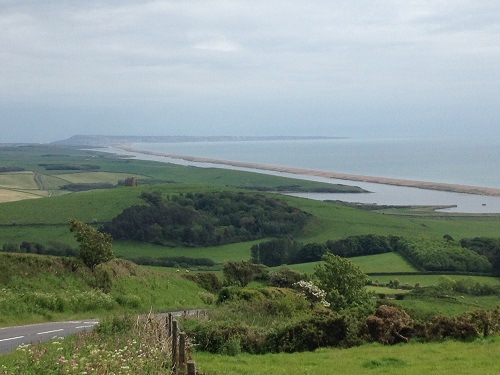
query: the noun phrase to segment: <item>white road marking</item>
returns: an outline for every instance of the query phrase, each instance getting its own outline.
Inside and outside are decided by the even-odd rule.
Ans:
[[[39,335],[51,333],[63,331],[65,329],[56,329],[58,330],[53,330],[44,332],[36,333]]]
[[[18,336],[16,337],[8,338],[4,339],[0,339],[0,342],[14,340],[22,338],[24,338],[24,336]]]
[[[84,326],[78,326],[74,328],[76,329],[89,328],[94,326],[92,325],[86,325]]]

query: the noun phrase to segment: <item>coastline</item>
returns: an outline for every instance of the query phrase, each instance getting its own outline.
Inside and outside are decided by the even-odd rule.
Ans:
[[[335,179],[358,182],[364,182],[398,186],[459,193],[500,197],[500,189],[466,185],[442,183],[421,181],[371,176],[348,174],[289,167],[277,166],[246,162],[242,162],[223,160],[157,152],[139,149],[126,145],[119,145],[115,147],[124,151],[138,153],[146,155],[156,156],[182,160],[192,162],[224,165],[236,167],[270,171]]]

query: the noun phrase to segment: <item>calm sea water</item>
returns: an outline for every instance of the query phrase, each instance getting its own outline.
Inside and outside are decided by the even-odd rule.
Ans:
[[[152,151],[235,161],[354,174],[447,183],[500,188],[500,139],[467,139],[341,139],[319,140],[268,141],[214,142],[172,143],[144,143],[134,144],[136,148]],[[335,199],[354,202],[404,205],[408,204],[425,205],[454,205],[458,206],[447,211],[457,212],[500,213],[500,198],[480,196],[374,184],[325,179],[307,176],[300,176],[307,179],[360,186],[372,192],[371,194],[309,194],[305,196],[315,199]],[[209,165],[135,154],[139,158],[203,166]]]

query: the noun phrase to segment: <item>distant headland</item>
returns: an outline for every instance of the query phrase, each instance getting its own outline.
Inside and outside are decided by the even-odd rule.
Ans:
[[[343,137],[309,136],[116,136],[94,135],[76,135],[66,139],[53,142],[50,144],[64,146],[84,146],[93,147],[112,146],[135,143],[172,143],[195,142],[224,142],[247,141],[264,141],[317,140],[346,139]]]

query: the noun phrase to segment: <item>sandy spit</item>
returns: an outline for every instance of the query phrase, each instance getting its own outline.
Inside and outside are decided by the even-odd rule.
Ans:
[[[123,145],[116,147],[125,151],[182,160],[201,163],[208,163],[261,170],[313,176],[326,178],[391,185],[443,191],[500,197],[500,189],[456,184],[452,184],[400,179],[380,177],[338,173],[306,169],[276,166],[245,162],[241,162],[204,158],[184,155],[163,153],[138,149],[127,145]]]

